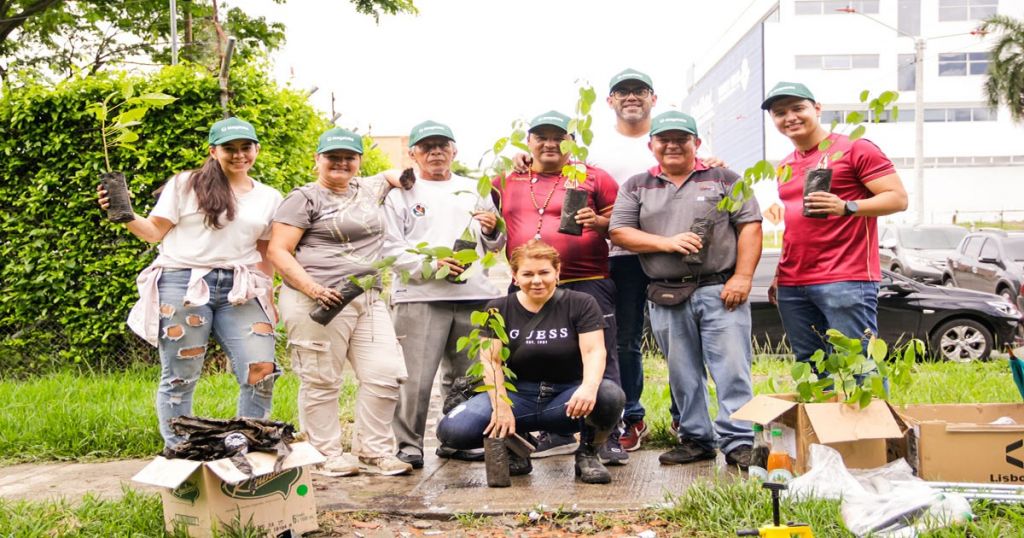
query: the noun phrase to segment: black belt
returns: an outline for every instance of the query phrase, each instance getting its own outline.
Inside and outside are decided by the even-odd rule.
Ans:
[[[721,284],[725,283],[733,274],[732,270],[708,274],[688,275],[676,278],[658,279],[651,279],[651,282],[670,283],[677,283],[696,282],[699,287]]]

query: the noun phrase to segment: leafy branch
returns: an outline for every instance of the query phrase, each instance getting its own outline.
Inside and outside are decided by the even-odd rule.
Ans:
[[[100,124],[100,132],[107,173],[112,172],[109,156],[109,150],[116,147],[133,149],[140,136],[132,129],[142,124],[141,120],[151,108],[160,108],[174,102],[177,98],[161,93],[148,93],[136,96],[134,86],[131,81],[126,80],[122,82],[120,90],[110,93],[103,101],[90,104],[86,110],[95,115]],[[111,105],[111,100],[119,96],[123,100],[116,104]],[[110,116],[118,111],[111,121]],[[128,109],[120,111],[123,107]]]
[[[457,277],[463,282],[483,269],[491,268],[499,262],[495,252],[487,252],[481,257],[475,249],[465,249],[454,252],[451,247],[441,246],[431,246],[426,242],[422,242],[405,251],[423,257],[420,270],[422,279],[435,279],[440,280],[446,278],[450,273],[450,268],[446,265],[435,270],[434,265],[436,260],[448,258],[453,259],[461,265],[470,266]],[[407,281],[407,276],[403,275]]]
[[[788,165],[778,167],[769,160],[761,160],[745,170],[741,179],[735,183],[730,194],[722,199],[717,206],[717,210],[732,212],[737,211],[745,201],[754,197],[753,185],[766,180],[777,180],[782,184],[792,179],[792,168]],[[889,121],[897,121],[899,113],[898,106],[893,104],[898,98],[898,93],[894,91],[884,91],[877,97],[871,99],[869,90],[864,90],[859,95],[860,103],[866,103],[865,111],[851,111],[844,119],[842,126],[849,130],[847,136],[852,141],[862,138],[866,130],[866,120],[876,123],[881,122],[887,110],[890,111]],[[825,153],[825,164],[837,161],[844,156],[844,152],[836,151],[832,153]],[[819,151],[826,152],[833,143],[828,137],[818,144]],[[833,120],[830,126],[830,134],[836,132],[841,123],[837,120]]]
[[[575,108],[575,118],[571,119],[568,125],[568,131],[572,136],[562,141],[560,145],[561,153],[571,155],[569,162],[562,168],[562,175],[573,182],[574,187],[578,188],[580,184],[586,181],[587,175],[586,162],[589,155],[588,147],[591,143],[593,138],[591,109],[596,99],[596,93],[589,83],[584,82],[578,91],[579,96]]]
[[[516,379],[516,375],[507,367],[507,361],[511,353],[509,349],[509,340],[504,319],[496,308],[491,308],[485,311],[476,311],[472,313],[470,319],[472,324],[475,328],[466,336],[460,337],[457,341],[457,351],[466,350],[468,355],[471,359],[476,359],[482,351],[490,351],[496,339],[501,345],[498,355],[502,372],[505,380],[503,384],[507,391],[516,392],[515,385],[511,382]],[[484,379],[484,363],[476,361],[467,369],[467,374],[477,380]],[[475,388],[475,392],[482,392],[496,389],[494,384],[485,383]],[[507,394],[500,397],[508,404],[513,405]]]
[[[810,362],[798,362],[791,368],[791,374],[796,383],[797,400],[804,403],[829,401],[837,391],[842,402],[867,407],[873,398],[887,399],[888,395],[883,381],[887,378],[902,391],[910,386],[916,358],[924,354],[924,343],[914,338],[903,346],[890,350],[885,341],[872,335],[868,339],[867,356],[861,339],[848,337],[836,329],[829,329],[825,334],[833,349],[833,353],[827,354],[819,348],[810,358]],[[813,370],[828,373],[819,377]]]

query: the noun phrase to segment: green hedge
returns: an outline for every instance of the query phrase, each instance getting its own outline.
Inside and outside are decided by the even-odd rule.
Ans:
[[[125,326],[126,316],[137,297],[134,278],[155,256],[155,248],[136,239],[121,226],[107,222],[96,203],[96,187],[104,162],[96,121],[85,108],[115,90],[125,78],[131,79],[138,92],[163,92],[179,98],[172,105],[150,111],[138,131],[142,137],[135,150],[117,149],[111,157],[113,167],[126,173],[137,213],[146,214],[156,201],[151,194],[175,172],[199,166],[207,154],[207,128],[221,117],[218,80],[203,68],[192,65],[179,65],[145,76],[111,73],[74,79],[54,87],[30,84],[8,90],[0,99],[0,289],[0,377],[42,373],[73,365],[90,370],[109,370],[140,359],[151,361],[155,354]],[[252,176],[286,193],[293,187],[311,180],[316,137],[330,124],[308,104],[302,92],[281,88],[268,79],[260,65],[234,67],[231,74],[231,111],[256,125],[262,148]],[[383,156],[366,160],[379,163]]]

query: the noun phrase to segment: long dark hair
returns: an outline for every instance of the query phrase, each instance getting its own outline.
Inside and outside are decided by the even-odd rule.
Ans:
[[[205,215],[204,220],[207,227],[215,229],[220,229],[228,222],[232,221],[235,216],[235,197],[232,191],[227,177],[224,173],[219,163],[214,157],[210,156],[199,169],[192,172],[186,188],[195,192],[199,209]],[[222,212],[227,220],[223,223],[219,220]]]

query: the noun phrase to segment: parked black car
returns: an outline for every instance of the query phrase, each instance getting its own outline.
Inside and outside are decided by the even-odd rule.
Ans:
[[[961,362],[987,359],[993,349],[1014,342],[1024,318],[1015,305],[996,295],[966,290],[929,285],[883,270],[879,294],[878,318],[879,336],[891,345],[916,337],[925,342],[929,352],[934,357]],[[767,301],[767,291],[778,263],[779,252],[771,251],[763,254],[755,274],[750,298],[755,349],[761,352],[777,352],[785,347],[785,334],[777,308]]]
[[[942,281],[944,285],[998,294],[1014,303],[1021,291],[1021,286],[1024,279],[1024,233],[995,230],[971,232],[964,237],[956,251],[949,257]]]
[[[879,254],[881,267],[915,280],[932,283],[937,283],[941,281],[949,257],[955,250],[962,239],[969,231],[965,228],[953,225],[903,225],[880,227],[879,238]]]

